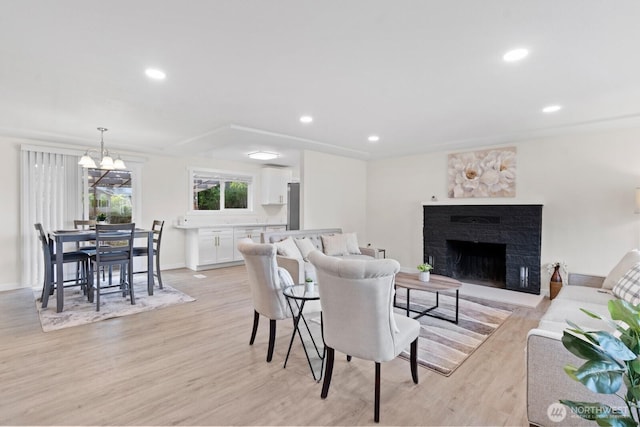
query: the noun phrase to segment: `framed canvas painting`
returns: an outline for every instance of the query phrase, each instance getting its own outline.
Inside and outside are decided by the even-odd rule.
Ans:
[[[516,148],[512,147],[451,154],[448,157],[448,198],[480,198],[503,197],[515,197],[516,187]]]

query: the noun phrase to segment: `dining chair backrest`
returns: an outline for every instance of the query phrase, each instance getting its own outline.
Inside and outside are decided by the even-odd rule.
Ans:
[[[80,230],[87,230],[95,227],[97,221],[93,220],[74,220],[74,228]]]
[[[153,243],[154,249],[156,252],[156,254],[159,254],[161,242],[164,223],[164,221],[162,220],[154,220],[152,225],[153,237]]]
[[[106,263],[113,264],[119,262],[131,262],[133,253],[133,240],[135,228],[135,223],[129,223],[125,224],[96,224],[96,242],[98,242],[95,252],[95,258],[97,263],[101,264]]]
[[[282,292],[283,285],[278,274],[278,268],[276,260],[276,248],[274,244],[259,244],[254,242],[248,238],[244,238],[239,241],[237,246],[238,250],[243,256],[248,275],[248,280],[255,310],[270,319],[278,320],[291,317],[291,311],[287,308],[286,300]]]
[[[51,269],[52,259],[52,248],[49,240],[40,222],[33,225],[38,233],[38,238],[41,243],[41,247],[43,252],[44,257],[45,273],[46,275],[47,269]]]
[[[326,345],[344,353],[360,358],[380,362],[389,361],[396,357],[394,340],[396,327],[392,306],[394,277],[401,267],[397,261],[390,259],[364,260],[351,260],[327,256],[318,251],[314,251],[309,254],[309,259],[316,269],[318,280],[318,287],[323,315],[323,334]]]

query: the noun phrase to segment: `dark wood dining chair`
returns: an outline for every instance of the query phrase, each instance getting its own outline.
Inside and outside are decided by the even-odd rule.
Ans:
[[[43,287],[41,297],[42,308],[47,308],[49,296],[52,295],[56,287],[54,269],[56,255],[54,252],[53,244],[50,240],[45,232],[41,223],[36,223],[34,226],[37,232],[39,241],[40,241],[43,255],[44,265],[44,276]],[[78,276],[74,279],[65,280],[63,286],[66,287],[80,286],[85,294],[87,283],[87,272],[89,255],[81,251],[70,251],[63,253],[63,263],[77,263],[80,267]]]
[[[153,256],[155,260],[155,269],[153,274],[158,280],[159,289],[163,289],[163,285],[160,267],[160,251],[164,222],[163,220],[154,220],[152,225],[153,237]],[[135,246],[133,249],[133,257],[148,257],[148,247],[146,244],[143,246]],[[147,269],[139,271],[135,271],[134,274],[148,273]]]
[[[89,257],[88,292],[88,298],[90,302],[94,302],[94,293],[96,302],[96,311],[100,311],[100,297],[105,294],[120,293],[125,297],[129,293],[131,304],[135,304],[133,284],[133,244],[135,224],[96,224],[96,245],[95,252]],[[112,283],[110,279],[108,284],[102,285],[99,275],[94,279],[94,272],[99,272],[101,268],[106,267],[111,268],[116,265],[120,267],[120,280],[116,283]]]

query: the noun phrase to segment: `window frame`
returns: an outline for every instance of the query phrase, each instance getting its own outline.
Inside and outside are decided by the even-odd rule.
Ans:
[[[188,169],[188,214],[201,215],[214,215],[234,213],[235,214],[250,214],[254,212],[254,205],[253,201],[254,197],[255,174],[244,172],[213,169],[197,167],[192,167]],[[193,202],[195,197],[194,184],[194,177],[196,174],[209,176],[213,179],[220,180],[220,210],[198,210],[193,208]],[[247,191],[247,208],[226,208],[224,203],[225,201],[225,187],[227,182],[246,182],[248,186]]]

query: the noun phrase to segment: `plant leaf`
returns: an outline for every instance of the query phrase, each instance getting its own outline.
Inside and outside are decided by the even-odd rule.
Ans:
[[[608,303],[608,308],[610,313],[613,320],[620,320],[627,324],[631,328],[635,330],[640,330],[640,318],[639,314],[638,309],[629,303],[623,300],[610,300]]]
[[[593,318],[601,319],[602,320],[607,320],[604,317],[596,313],[590,311],[583,308],[580,308],[580,310],[589,316]]]
[[[601,348],[610,356],[616,359],[628,361],[636,359],[637,355],[632,351],[619,339],[607,332],[603,331],[599,331],[587,333],[596,337],[596,340]]]
[[[616,393],[620,388],[623,382],[623,375],[626,371],[617,362],[602,360],[587,360],[575,373],[576,378],[590,390],[597,393],[610,394]]]
[[[575,374],[578,368],[572,365],[568,365],[570,364],[566,365],[565,364],[564,371],[566,372],[569,377],[576,381],[579,381]]]
[[[601,349],[593,343],[580,338],[572,334],[565,330],[563,333],[562,342],[565,348],[578,357],[585,360],[603,360],[612,361],[612,359]]]
[[[596,418],[596,422],[599,426],[608,427],[637,427],[638,425],[634,419],[630,417],[623,417],[615,415],[610,416]]]

